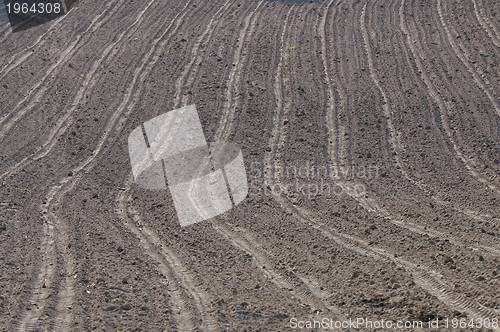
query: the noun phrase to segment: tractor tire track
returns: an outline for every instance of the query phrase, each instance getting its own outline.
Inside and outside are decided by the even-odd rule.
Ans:
[[[491,39],[493,44],[497,47],[500,47],[500,34],[495,26],[491,24],[491,23],[485,14],[483,8],[479,5],[477,0],[473,0],[474,12],[477,19],[480,24],[485,32],[486,32]]]
[[[115,12],[119,9],[124,0],[120,0],[119,5],[114,6],[108,14],[104,11],[94,18],[89,26],[85,31],[78,35],[74,41],[60,54],[59,58],[46,72],[42,79],[35,84],[26,94],[25,98],[18,102],[11,112],[0,119],[0,138],[1,140],[15,124],[21,118],[38,104],[40,100],[49,88],[47,85],[40,88],[46,81],[48,78],[53,77],[59,73],[63,65],[72,58],[72,56],[84,45],[79,43],[81,38],[92,34],[94,32],[110,19]],[[21,106],[25,105],[28,100],[37,89],[40,89],[27,105],[23,109]],[[104,16],[103,20],[98,20]],[[7,121],[8,117],[11,120]],[[113,2],[108,5],[111,6]]]
[[[56,235],[67,242],[68,235],[67,231],[67,225],[55,213],[59,201],[72,190],[81,179],[83,175],[79,175],[83,170],[86,174],[90,169],[94,167],[94,161],[101,151],[104,144],[107,140],[112,129],[115,125],[124,109],[128,106],[128,114],[133,109],[133,105],[128,105],[130,100],[130,96],[135,87],[138,78],[140,75],[139,84],[143,83],[146,73],[143,69],[155,50],[161,49],[169,41],[167,40],[162,42],[160,47],[157,47],[162,38],[169,32],[174,24],[178,19],[182,12],[181,11],[159,38],[154,41],[153,46],[141,62],[141,64],[134,72],[134,77],[126,95],[117,111],[112,114],[103,135],[97,145],[92,156],[87,159],[72,171],[75,177],[63,179],[58,185],[51,188],[47,197],[46,203],[42,210],[43,214],[54,217],[55,222],[50,223],[51,227],[45,227],[45,239],[42,240],[42,246],[50,249],[46,252],[55,253],[54,243]],[[71,278],[66,281],[66,284],[60,292],[60,300],[57,308],[62,310],[63,319],[56,319],[57,327],[62,331],[67,331],[70,329],[71,313],[69,310],[70,305],[73,301],[73,281]],[[38,292],[38,289],[43,288],[40,284],[41,281],[46,280],[50,283],[54,275],[54,271],[50,263],[43,264],[37,278],[37,283],[33,292],[32,302],[42,302],[48,297],[43,293]],[[45,306],[43,304],[36,312],[30,311],[26,313],[20,324],[19,330],[24,332],[27,327],[34,325],[41,314]],[[70,273],[75,263],[70,255],[63,252],[66,264],[65,265],[67,273]],[[147,71],[150,71],[152,67],[158,60],[157,53],[156,55],[147,65]],[[134,105],[137,101],[139,88],[135,94],[133,100]],[[56,205],[52,208],[50,204],[57,195]],[[56,259],[53,255],[46,260],[52,262]],[[147,8],[139,15],[140,18]],[[189,2],[188,2],[183,10],[185,10]],[[119,122],[123,126],[123,120]],[[149,5],[153,4],[152,0]]]
[[[56,124],[49,134],[46,141],[32,154],[19,161],[12,163],[15,166],[12,166],[0,175],[0,180],[5,177],[13,174],[31,163],[47,156],[51,151],[57,142],[59,137],[63,135],[73,122],[72,115],[78,108],[80,104],[87,92],[92,90],[100,77],[104,73],[100,72],[96,76],[96,72],[104,66],[104,67],[113,62],[121,47],[127,44],[121,41],[129,39],[139,29],[138,25],[146,18],[143,15],[153,2],[152,0],[148,5],[145,10],[138,14],[136,21],[120,34],[113,42],[108,45],[93,64],[91,65],[90,70],[85,76],[85,78],[72,103],[66,114],[57,120]]]
[[[239,43],[233,59],[233,64],[237,64],[231,69],[227,83],[226,100],[223,107],[223,115],[217,131],[215,135],[215,141],[223,141],[228,139],[227,135],[231,134],[231,128],[226,128],[229,121],[229,127],[233,123],[235,111],[238,107],[240,97],[238,96],[239,92],[238,87],[240,83],[244,64],[247,60],[247,55],[249,52],[249,46],[243,50],[247,39],[251,41],[259,15],[256,13],[264,2],[265,1],[261,0],[253,11],[245,18],[243,26],[239,33]]]
[[[201,59],[201,55],[199,53],[200,47],[207,44],[210,40],[214,31],[211,26],[217,26],[222,15],[230,8],[231,4],[230,0],[227,0],[212,17],[207,26],[193,47],[191,51],[192,56],[192,60],[191,60],[175,83],[175,92],[173,105],[173,109],[179,108],[181,104],[185,104],[186,100],[186,97],[181,95],[183,87],[186,85],[189,86],[192,82],[193,78],[196,73],[198,69],[196,66],[194,70],[192,70],[193,64],[199,63]],[[188,79],[185,78],[190,75]],[[204,42],[205,38],[207,40]]]
[[[281,197],[278,196],[283,203],[285,208],[295,215],[298,219],[314,228],[319,230],[323,235],[340,245],[361,255],[369,257],[384,262],[393,263],[400,267],[404,268],[413,278],[415,284],[422,288],[448,306],[457,311],[466,313],[468,317],[481,319],[499,317],[498,312],[482,305],[462,294],[452,290],[452,287],[444,282],[441,274],[426,267],[412,263],[402,258],[397,257],[388,250],[375,247],[364,240],[348,235],[342,233],[331,227],[325,225],[317,220],[317,216],[312,216],[311,212],[294,206]],[[494,331],[500,331],[498,328]]]
[[[117,213],[120,217],[122,224],[138,238],[143,249],[149,257],[158,263],[157,268],[168,280],[168,288],[171,295],[172,304],[174,315],[177,325],[179,331],[192,331],[198,328],[203,331],[218,331],[218,323],[214,317],[214,313],[209,311],[210,296],[197,286],[196,278],[189,273],[189,269],[185,267],[171,249],[162,241],[158,237],[154,232],[146,226],[140,215],[130,204],[131,198],[130,194],[126,196],[129,189],[129,179],[125,185],[126,190],[119,193],[117,200],[118,204]],[[194,317],[201,317],[202,324],[198,327],[194,321]]]
[[[481,305],[469,300],[460,294],[455,294],[443,287],[442,282],[427,273],[413,264],[400,258],[395,260],[393,254],[388,254],[386,250],[368,248],[368,242],[345,235],[336,230],[330,231],[324,224],[314,221],[317,218],[305,217],[299,210],[307,211],[296,207],[285,198],[278,194],[277,199],[281,205],[296,216],[303,222],[308,224],[316,229],[320,229],[325,236],[333,240],[338,244],[364,255],[377,259],[388,260],[401,266],[411,273],[417,285],[424,289],[447,305],[455,309],[465,312],[473,317],[478,318],[495,317],[495,313],[487,308]],[[370,55],[366,29],[363,25],[364,23],[364,14],[366,10],[366,3],[361,14],[362,30],[365,41],[365,45],[368,55]],[[379,209],[374,209],[365,203],[361,202],[365,208],[374,212],[380,213]],[[373,61],[369,60],[372,78],[375,78],[373,68]],[[376,84],[381,91],[387,106],[388,105],[387,98],[379,84]],[[357,245],[351,244],[345,241],[345,238],[356,241]],[[365,245],[361,248],[359,244]],[[386,112],[390,110],[386,108]]]

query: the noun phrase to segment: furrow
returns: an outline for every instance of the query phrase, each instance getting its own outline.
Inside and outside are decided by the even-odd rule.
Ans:
[[[4,79],[12,70],[16,68],[43,46],[43,41],[45,36],[52,32],[58,27],[60,22],[62,21],[65,16],[61,16],[60,18],[56,19],[48,30],[38,37],[36,41],[32,44],[24,49],[24,50],[13,55],[7,63],[0,71],[0,80]],[[109,7],[112,3],[107,6]]]
[[[212,17],[207,26],[191,50],[192,58],[180,76],[176,81],[175,86],[176,91],[174,95],[174,110],[180,107],[181,103],[185,103],[186,99],[182,95],[182,90],[185,85],[189,85],[192,80],[198,69],[197,66],[193,71],[190,76],[190,77],[186,82],[186,78],[190,73],[194,64],[199,63],[201,59],[201,55],[199,53],[200,46],[206,44],[211,38],[214,31],[212,27],[218,24],[220,19],[225,12],[229,9],[232,3],[230,0],[227,0]],[[204,42],[205,38],[208,41]]]
[[[108,64],[112,62],[120,49],[117,45],[137,31],[139,25],[144,19],[143,15],[145,11],[155,1],[150,1],[146,9],[140,13],[136,22],[121,33],[113,42],[108,45],[92,65],[90,71],[86,74],[83,82],[68,110],[64,115],[57,120],[56,125],[51,131],[46,141],[31,155],[22,159],[21,161],[17,162],[0,176],[0,180],[6,176],[11,175],[32,162],[44,157],[50,152],[57,142],[58,137],[64,134],[70,126],[72,122],[71,116],[75,111],[84,97],[87,91],[91,90],[101,75],[99,74],[96,75],[97,70],[102,68],[102,64]]]
[[[456,55],[468,70],[472,76],[475,82],[479,87],[487,96],[495,110],[500,117],[500,107],[498,103],[489,90],[485,86],[482,80],[474,69],[471,65],[469,60],[466,59],[467,53],[464,48],[459,46],[452,36],[452,31],[456,37],[457,34],[452,27],[447,24],[444,18],[441,0],[437,0],[437,12],[444,30],[446,33],[449,43]]]
[[[79,44],[80,39],[85,36],[90,35],[111,18],[113,13],[119,9],[124,0],[120,0],[120,2],[114,5],[111,11],[106,15],[103,20],[98,20],[106,14],[106,10],[95,17],[87,29],[83,33],[79,34],[76,38],[60,55],[56,63],[50,66],[43,78],[31,88],[24,98],[13,108],[12,112],[0,119],[0,125],[4,124],[0,129],[0,139],[2,139],[18,120],[31,110],[40,100],[51,85],[49,84],[44,84],[48,78],[56,76],[63,67],[63,64],[70,60],[73,56],[84,44]],[[28,105],[23,108],[21,106],[25,105],[28,100],[31,96],[39,87],[40,89],[28,104]],[[142,17],[142,11],[136,21]],[[5,123],[10,116],[10,120]]]
[[[474,10],[475,15],[478,21],[481,25],[482,27],[487,33],[495,46],[500,47],[500,34],[496,28],[494,24],[493,26],[487,17],[484,13],[483,8],[478,4],[477,0],[473,0]]]
[[[246,229],[239,227],[230,229],[225,223],[219,222],[212,222],[212,227],[225,238],[235,247],[245,252],[251,256],[255,266],[279,289],[289,292],[302,303],[308,305],[314,313],[323,312],[330,312],[339,318],[343,317],[340,313],[338,309],[325,302],[330,296],[319,290],[319,286],[304,276],[300,276],[294,273],[293,276],[287,276],[282,274],[274,268],[274,263],[267,257],[269,256],[257,241]]]
[[[46,215],[57,207],[50,208],[50,204],[55,196],[59,197],[56,203],[61,200],[69,191],[73,190],[82,177],[79,173],[82,171],[87,172],[94,166],[94,162],[101,150],[117,120],[127,105],[129,106],[127,114],[130,113],[138,98],[136,92],[133,105],[128,105],[130,97],[138,78],[146,64],[155,50],[161,49],[161,47],[157,47],[159,42],[170,30],[181,14],[187,7],[190,2],[188,2],[160,37],[154,41],[153,46],[144,58],[140,65],[135,71],[135,76],[121,105],[111,116],[103,135],[92,156],[88,158],[71,172],[75,175],[71,178],[66,178],[61,181],[59,185],[52,187],[44,205],[42,210]],[[59,331],[69,331],[71,324],[71,312],[68,303],[72,303],[74,299],[73,281],[70,277],[64,283],[63,289],[59,291],[59,295],[60,299],[58,307],[65,310],[61,312],[62,318],[56,319],[56,326]],[[57,236],[64,239],[69,236],[64,232],[67,227],[64,221],[60,220],[54,213],[49,214],[55,219],[54,225],[58,227],[57,231]],[[21,323],[21,327],[27,326],[35,323],[42,311],[38,310],[37,315],[27,314]],[[39,274],[38,280],[45,278],[39,276],[48,276],[45,279],[52,279],[54,273],[53,269],[45,271],[43,267]],[[66,268],[67,273],[71,273],[71,267],[75,265],[70,255],[65,255]],[[148,72],[159,58],[155,57],[148,64]],[[50,239],[44,241],[53,241],[56,234],[53,231],[46,236]],[[37,284],[33,293],[37,295],[37,289],[42,287]],[[168,42],[168,40],[161,42],[161,46]],[[142,76],[141,85],[145,76]],[[148,6],[155,2],[152,0]],[[145,9],[140,15],[145,12]]]
[[[317,282],[307,277],[294,272],[294,277],[299,279],[292,284],[290,279],[285,281],[277,271],[270,271],[267,267],[271,264],[266,257],[265,253],[259,254],[259,250],[256,246],[248,247],[248,244],[259,243],[246,231],[241,232],[246,239],[241,239],[237,240],[237,234],[225,229],[224,236],[235,242],[235,244],[251,254],[254,259],[257,266],[261,268],[265,267],[264,273],[279,287],[289,290],[304,303],[308,304],[313,308],[322,308],[322,311],[329,311],[339,319],[345,319],[339,309],[332,305],[326,300],[331,296],[326,290],[322,290]],[[284,77],[283,72],[283,61],[285,58],[284,50],[286,45],[292,45],[290,36],[289,44],[285,42],[285,37],[289,28],[289,20],[291,26],[297,16],[296,11],[292,12],[296,5],[292,5],[286,16],[287,18],[280,38],[279,59],[275,77],[274,91],[276,99],[276,107],[273,118],[273,127],[269,143],[271,148],[271,152],[265,156],[265,164],[268,168],[274,160],[275,165],[281,162],[281,152],[287,136],[283,123],[283,119],[287,116],[291,108],[292,102],[291,98],[287,98],[284,91],[288,87],[290,78]],[[293,285],[302,284],[303,286],[293,287]],[[331,6],[331,2],[326,10]]]
[[[365,241],[340,233],[336,230],[331,231],[323,224],[314,220],[309,217],[304,217],[305,209],[298,208],[281,196],[275,196],[282,206],[297,217],[302,221],[319,230],[327,237],[333,240],[337,243],[358,253],[379,260],[395,263],[411,272],[416,283],[421,287],[430,293],[436,296],[444,303],[452,308],[466,312],[473,317],[480,318],[495,317],[495,313],[483,306],[471,301],[465,303],[456,299],[465,300],[462,294],[452,294],[442,286],[444,282],[431,276],[415,265],[400,258],[396,260],[391,253],[383,249],[378,249],[371,247]],[[366,3],[361,14],[362,30],[365,43],[365,48],[369,57],[371,53],[368,41],[367,32],[364,26],[364,19],[366,8]],[[371,69],[371,76],[382,95],[386,105],[388,105],[387,97],[385,93],[378,82],[376,75],[373,69],[373,60],[369,60],[369,65]],[[369,211],[380,213],[376,203],[372,200],[361,200],[362,205]],[[390,109],[387,107],[383,110],[390,115]],[[414,231],[422,231],[417,226]],[[432,275],[438,275],[438,274],[432,271]],[[392,124],[389,118],[388,124]],[[294,206],[291,209],[288,205]],[[352,244],[353,240],[357,244]],[[440,285],[438,288],[436,282]]]
[[[245,41],[251,39],[255,29],[256,22],[259,17],[259,14],[255,15],[265,0],[261,0],[253,11],[245,18],[243,26],[239,33],[239,43],[233,59],[233,64],[235,64],[231,70],[227,84],[226,100],[223,107],[223,115],[221,120],[220,120],[218,129],[215,135],[215,141],[227,140],[231,132],[231,128],[225,128],[228,126],[232,126],[234,117],[235,111],[238,106],[240,97],[238,87],[240,83],[243,66],[246,60],[249,49],[247,46],[244,52]],[[232,97],[236,95],[236,98]]]
[[[425,227],[409,222],[405,222],[394,219],[386,209],[381,207],[376,198],[373,198],[374,194],[366,195],[352,195],[352,190],[349,190],[353,183],[341,182],[337,183],[343,188],[346,193],[357,201],[367,210],[385,219],[395,225],[421,235],[426,235],[433,238],[446,239],[456,246],[471,249],[480,245],[476,243],[466,244],[455,236],[435,230],[429,227]],[[364,14],[366,10],[366,5],[364,6],[361,18],[361,28],[363,35],[365,48],[367,52],[370,71],[372,79],[379,90],[387,107],[384,114],[387,118],[388,128],[392,135],[395,131],[392,122],[392,114],[388,106],[389,102],[386,92],[379,83],[378,75],[376,73],[373,66],[373,60],[371,56],[371,50],[365,25]],[[399,156],[401,155],[401,146],[392,144],[395,154],[396,163],[397,167],[404,177],[404,178],[427,194],[438,204],[451,207],[450,204],[438,199],[428,191],[425,185],[414,179],[409,175],[403,166],[403,163]],[[492,247],[481,245],[480,247],[491,254],[500,255],[500,251]],[[474,215],[476,219],[482,218],[476,213],[456,210],[465,215]],[[393,136],[391,143],[397,142],[397,137]],[[331,159],[334,152],[330,150]]]
[[[118,207],[116,211],[125,227],[135,235],[139,240],[142,248],[151,259],[158,263],[156,267],[161,274],[166,277],[169,294],[171,299],[172,311],[177,327],[178,331],[196,331],[196,325],[193,320],[194,312],[192,311],[189,297],[184,293],[187,292],[197,295],[194,298],[199,300],[201,290],[197,292],[187,284],[186,279],[189,279],[190,284],[191,278],[186,276],[187,270],[180,264],[172,264],[172,261],[178,262],[178,260],[164,245],[154,241],[151,237],[152,232],[145,228],[138,213],[129,205],[130,197],[126,198],[126,192],[122,191],[118,197]],[[182,274],[176,271],[180,266],[182,269]],[[207,329],[207,331],[213,331],[213,329]],[[133,216],[130,219],[129,215]]]
[[[476,246],[480,246],[483,250],[495,255],[500,255],[500,250],[494,248],[489,246],[480,245],[476,243],[466,244],[455,236],[435,230],[429,227],[425,227],[409,222],[405,222],[394,219],[388,211],[380,206],[373,194],[369,195],[352,195],[352,190],[349,190],[352,183],[339,181],[338,185],[342,187],[346,193],[360,203],[366,210],[383,218],[395,225],[421,235],[426,235],[433,238],[446,239],[451,243],[459,247],[466,248],[470,250],[477,250]],[[368,38],[368,34],[365,25],[364,14],[366,10],[366,4],[361,15],[361,28],[364,39],[365,48],[367,52],[370,71],[373,80],[380,92],[387,107],[384,109],[389,129],[391,134],[395,132],[392,122],[392,115],[388,106],[389,102],[386,93],[379,83],[378,75],[376,73],[373,66],[373,60],[371,56],[371,50]],[[399,170],[407,180],[429,195],[440,205],[451,206],[445,202],[439,200],[426,189],[426,186],[415,180],[404,170],[403,163],[399,156],[402,147],[393,144],[393,148],[396,152],[395,158]],[[472,215],[476,218],[482,218],[476,213],[469,211],[458,211],[467,215]],[[391,144],[398,140],[394,134]],[[330,150],[331,159],[333,157],[333,151]]]
[[[400,19],[400,27],[404,34],[406,35],[407,45],[412,54],[422,80],[426,86],[429,94],[440,110],[441,122],[443,128],[454,149],[455,153],[465,166],[470,174],[484,184],[494,192],[499,192],[495,186],[491,184],[489,180],[483,177],[475,170],[476,164],[472,158],[463,155],[454,139],[448,123],[449,123],[447,113],[451,110],[446,102],[439,95],[422,63],[422,59],[426,58],[421,52],[421,46],[418,41],[419,40],[414,39],[411,33],[406,26],[406,21],[404,13],[405,0],[402,0],[399,13]],[[463,212],[467,215],[467,210]]]
[[[264,165],[270,165],[278,150],[279,149],[278,142],[280,142],[280,134],[286,134],[282,133],[283,125],[282,125],[284,117],[289,110],[290,101],[283,103],[284,96],[283,89],[284,82],[282,73],[283,61],[285,57],[285,37],[288,27],[290,15],[295,6],[295,4],[290,7],[290,8],[286,15],[287,18],[281,34],[279,50],[280,50],[279,57],[279,62],[277,68],[275,77],[276,77],[274,85],[274,92],[276,99],[276,108],[273,117],[273,130],[272,130],[268,145],[272,149],[264,158]]]
[[[302,222],[318,230],[326,237],[345,248],[367,257],[380,261],[388,263],[393,263],[402,268],[412,275],[414,283],[438,299],[452,309],[465,313],[472,318],[490,319],[499,317],[498,313],[468,298],[464,295],[452,290],[452,286],[445,283],[442,275],[425,266],[418,265],[396,256],[388,250],[369,245],[366,241],[343,233],[318,221],[319,218],[305,209],[295,206],[284,198],[280,196],[275,196],[284,208]],[[500,331],[500,329],[495,329],[495,331]]]
[[[56,248],[54,236],[54,225],[53,221],[45,217],[44,220],[41,236],[42,241],[41,242],[40,248],[43,253],[40,265],[40,270],[37,275],[33,291],[31,292],[30,305],[37,307],[26,311],[22,317],[19,325],[16,330],[22,332],[30,330],[37,327],[36,322],[41,315],[44,308],[46,299],[51,295],[52,279],[56,265]],[[48,213],[43,206],[42,213]],[[52,200],[53,196],[48,198]]]
[[[328,90],[327,112],[326,123],[328,134],[330,138],[328,147],[329,151],[338,152],[340,144],[338,144],[336,139],[331,139],[338,137],[337,132],[343,132],[342,128],[338,129],[336,127],[334,118],[336,113],[337,113],[335,103],[336,105],[334,88],[332,86],[333,77],[330,73],[329,66],[327,59],[327,45],[325,27],[329,11],[332,5],[335,0],[331,0],[329,4],[327,5],[319,26],[319,33],[321,41],[321,54],[325,78],[327,84]],[[345,104],[345,94],[341,87],[337,91],[339,94],[341,99],[340,103],[344,108]],[[336,7],[334,7],[334,11],[336,11]],[[335,13],[331,16],[335,17]],[[338,78],[336,81],[339,82]]]

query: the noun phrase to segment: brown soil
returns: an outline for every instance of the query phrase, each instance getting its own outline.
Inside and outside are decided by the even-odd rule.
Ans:
[[[326,318],[339,321],[358,318],[399,321],[499,318],[500,314],[500,177],[500,3],[494,0],[260,1],[223,0],[141,1],[110,0],[102,3],[82,0],[64,19],[14,34],[4,22],[0,30],[0,331],[290,331],[292,317],[302,321]],[[205,222],[180,228],[169,191],[143,190],[132,182],[127,140],[130,131],[159,114],[195,103],[208,141],[232,141],[242,148],[250,184],[249,197],[231,211]],[[339,171],[336,178],[322,176],[326,168]]]

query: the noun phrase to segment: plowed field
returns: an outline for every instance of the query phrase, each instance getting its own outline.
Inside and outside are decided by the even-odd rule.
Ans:
[[[460,329],[499,330],[500,297],[500,2],[493,0],[315,0],[307,1],[277,0],[81,1],[66,16],[29,30],[13,33],[4,18],[0,27],[0,331],[291,331],[313,321],[343,322],[351,320],[422,322],[425,331],[429,321],[439,320],[439,330],[451,330],[453,318],[474,324]],[[249,184],[249,196],[233,209],[215,218],[186,227],[180,226],[169,190],[142,190],[133,182],[127,140],[130,131],[156,116],[195,103],[208,141],[230,141],[242,148]],[[385,326],[350,325],[336,330],[395,330]]]

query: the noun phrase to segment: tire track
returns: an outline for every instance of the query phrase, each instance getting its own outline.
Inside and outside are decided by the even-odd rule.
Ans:
[[[317,282],[306,277],[293,272],[291,276],[285,276],[276,270],[275,265],[269,258],[269,254],[262,248],[262,244],[255,239],[248,230],[242,227],[235,227],[227,223],[213,221],[211,226],[230,243],[238,249],[245,252],[252,257],[254,264],[259,270],[263,274],[281,291],[286,290],[303,304],[309,305],[314,314],[329,312],[339,319],[345,319],[338,309],[327,302],[327,300],[330,296],[327,292],[321,289]]]
[[[433,101],[437,104],[440,111],[442,126],[447,136],[453,147],[453,149],[458,157],[466,167],[469,173],[470,174],[484,184],[491,190],[495,192],[499,192],[496,187],[491,184],[488,179],[481,176],[475,169],[478,166],[472,158],[464,156],[453,137],[449,124],[447,113],[451,111],[448,104],[442,98],[436,89],[422,63],[422,59],[425,59],[425,56],[421,54],[422,47],[417,39],[413,38],[412,33],[408,30],[404,12],[405,0],[403,0],[399,10],[400,22],[400,28],[406,37],[407,45],[411,52],[416,65],[419,71],[420,77],[425,84],[429,94]],[[461,212],[474,218],[484,220],[477,212],[461,210]],[[449,205],[441,200],[437,200],[439,203]],[[421,189],[428,191],[424,186],[420,185]]]
[[[276,196],[284,208],[301,221],[320,231],[325,237],[333,241],[343,247],[364,256],[383,262],[396,264],[396,266],[401,267],[411,275],[416,285],[428,292],[450,308],[467,314],[469,318],[480,319],[499,317],[498,312],[482,305],[471,299],[467,296],[452,290],[452,286],[447,284],[444,280],[444,276],[433,270],[428,267],[415,264],[396,256],[388,250],[376,247],[361,239],[348,235],[342,233],[337,230],[318,221],[319,217],[313,216],[311,212],[293,205],[293,203],[287,202],[282,196]],[[500,329],[493,329],[496,331],[500,331]]]
[[[320,222],[316,221],[317,217],[311,217],[311,213],[304,209],[296,206],[287,199],[280,195],[274,195],[282,207],[295,216],[300,221],[321,231],[323,235],[340,245],[357,253],[374,259],[396,264],[401,267],[410,272],[416,284],[437,298],[448,306],[456,310],[467,313],[470,317],[479,318],[496,317],[495,312],[473,301],[468,299],[464,296],[450,291],[448,286],[441,281],[442,276],[435,272],[427,273],[428,269],[423,269],[418,266],[403,259],[394,257],[394,255],[386,250],[369,246],[366,241],[347,235],[341,233],[337,230],[326,226]],[[365,41],[365,46],[369,52],[369,46],[366,45],[367,39],[366,27],[364,28],[364,19],[366,8],[366,3],[361,14],[362,30]],[[369,60],[371,68],[373,68],[373,62]],[[372,69],[372,78],[375,74]],[[387,99],[385,99],[387,105]]]
[[[15,163],[0,175],[0,180],[5,177],[11,175],[19,170],[35,161],[40,159],[48,155],[57,142],[59,137],[63,135],[73,122],[72,115],[78,108],[87,91],[92,89],[102,74],[95,75],[98,69],[112,62],[119,51],[121,46],[126,44],[121,42],[128,39],[132,34],[136,32],[140,25],[145,19],[144,13],[154,1],[150,1],[144,11],[140,12],[135,22],[127,27],[114,41],[107,46],[90,68],[90,71],[86,73],[84,80],[73,101],[71,106],[65,114],[57,120],[56,125],[50,132],[46,141],[32,154]]]
[[[89,33],[90,35],[98,29],[111,18],[114,13],[115,13],[126,0],[119,0],[106,16],[103,15],[107,14],[106,10],[102,12],[94,18],[88,28],[77,36],[75,40],[61,53],[56,63],[50,66],[43,78],[37,83],[27,92],[25,97],[13,108],[12,112],[6,115],[0,119],[0,139],[2,139],[21,117],[22,117],[37,105],[42,97],[50,87],[50,85],[44,85],[32,99],[24,108],[20,109],[28,100],[34,92],[44,84],[48,78],[57,76],[65,63],[70,60],[73,56],[83,45],[83,43],[79,45],[79,41]],[[100,21],[98,20],[104,16],[104,19]],[[113,3],[110,3],[108,9]],[[9,121],[6,120],[10,117]]]
[[[206,311],[210,306],[210,297],[203,290],[196,286],[196,278],[189,273],[189,269],[184,266],[181,261],[174,253],[164,242],[160,240],[156,233],[148,228],[139,213],[130,205],[131,199],[130,193],[126,198],[126,194],[130,188],[129,184],[131,180],[129,177],[125,185],[126,190],[120,193],[117,199],[118,203],[118,207],[116,211],[122,221],[123,225],[130,231],[140,240],[141,246],[148,256],[158,263],[157,268],[168,280],[168,288],[172,301],[172,307],[177,309],[172,311],[179,331],[190,331],[197,330],[197,325],[194,321],[195,317],[202,317],[202,322],[199,327],[201,331],[218,331],[218,325],[213,312]]]
[[[472,0],[473,2],[475,16],[485,32],[487,33],[496,47],[500,47],[500,34],[495,26],[496,25],[491,24],[491,23],[485,14],[483,8],[479,6],[477,0]]]
[[[246,63],[249,46],[243,51],[246,39],[251,40],[259,14],[255,15],[265,0],[261,0],[253,11],[245,18],[243,26],[239,33],[239,43],[233,59],[233,64],[236,64],[231,70],[227,83],[226,100],[223,107],[223,114],[217,131],[215,135],[215,141],[223,141],[228,139],[228,135],[230,135],[233,123],[235,111],[239,104],[239,99],[240,99],[238,87],[240,83],[243,64]],[[238,97],[233,98],[234,94]]]
[[[135,69],[132,82],[128,89],[120,106],[111,116],[104,131],[104,133],[92,155],[72,171],[74,175],[72,178],[65,178],[57,185],[51,188],[46,200],[47,204],[43,208],[44,215],[52,216],[55,222],[46,221],[49,226],[44,228],[45,234],[45,238],[42,242],[42,247],[48,248],[48,252],[55,253],[54,242],[56,237],[60,238],[67,241],[68,236],[66,223],[56,216],[55,211],[59,202],[73,189],[86,173],[92,169],[95,165],[94,161],[101,151],[110,134],[112,129],[119,120],[119,126],[123,126],[125,118],[119,119],[125,108],[127,108],[126,117],[132,110],[139,97],[139,93],[141,89],[137,89],[131,104],[129,104],[130,98],[139,77],[139,85],[143,84],[144,78],[158,60],[158,55],[157,53],[147,65],[147,69],[143,71],[144,67],[155,51],[161,50],[170,39],[165,40],[157,47],[159,43],[176,22],[175,33],[186,12],[184,12],[191,2],[187,2],[182,11],[176,16],[172,22],[164,31],[159,38],[154,41],[150,50],[142,60],[140,66]],[[58,308],[62,310],[63,317],[55,320],[58,331],[69,331],[71,320],[71,314],[68,304],[74,302],[74,280],[69,278],[60,292]],[[41,280],[46,280],[51,283],[54,276],[54,268],[49,264],[43,264],[37,278],[38,283],[33,291],[32,302],[43,302],[47,298],[44,293],[39,293],[38,289],[43,288],[43,285],[39,285]],[[25,314],[20,324],[19,331],[25,331],[26,327],[34,325],[41,314],[44,305],[35,312],[31,311]],[[75,264],[73,258],[63,250],[63,255],[65,259],[67,272],[70,273],[72,268]],[[51,208],[50,204],[55,196],[59,197],[57,198],[55,206]],[[147,8],[139,14],[141,16],[155,0],[151,0]],[[53,255],[46,260],[52,262],[56,259]],[[62,248],[66,248],[67,246],[61,244]],[[56,226],[58,233],[54,230]],[[84,174],[80,175],[82,170]]]
[[[55,30],[59,25],[59,23],[67,16],[61,16],[52,23],[49,29],[45,32],[31,45],[27,47],[22,51],[19,52],[12,56],[5,66],[0,70],[0,80],[4,79],[12,70],[16,68],[34,54],[38,50],[43,46],[44,37]],[[0,40],[0,45],[3,41],[5,40]],[[107,6],[109,7],[112,3]],[[7,38],[8,36],[4,37]]]
[[[195,44],[190,52],[193,56],[191,60],[175,83],[176,91],[174,97],[174,104],[173,109],[179,108],[181,104],[185,104],[187,99],[185,96],[181,96],[183,85],[190,85],[192,81],[194,76],[198,70],[197,66],[190,74],[194,63],[199,63],[201,59],[201,55],[199,53],[200,46],[207,44],[210,40],[214,31],[211,27],[218,24],[220,19],[225,12],[229,9],[232,4],[230,0],[227,0],[212,17],[204,31]],[[186,84],[186,78],[189,74],[190,76]],[[208,40],[204,44],[203,42],[204,38]]]
[[[441,0],[437,0],[437,12],[443,28],[447,36],[449,43],[456,55],[461,61],[468,70],[472,76],[475,82],[479,87],[487,96],[495,110],[498,116],[500,116],[500,107],[498,103],[486,87],[477,73],[471,65],[468,59],[466,59],[468,53],[464,49],[463,45],[457,45],[453,38],[451,34],[451,30],[457,35],[453,28],[446,23],[442,10]]]

